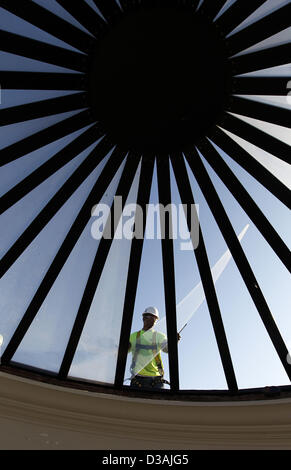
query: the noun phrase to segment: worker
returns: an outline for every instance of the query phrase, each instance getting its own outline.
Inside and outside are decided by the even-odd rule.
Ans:
[[[128,351],[132,353],[131,376],[131,386],[135,388],[160,389],[164,388],[164,383],[169,383],[164,378],[164,370],[160,351],[168,353],[167,337],[162,333],[154,330],[154,326],[159,318],[159,313],[157,307],[147,307],[142,315],[143,321],[143,330],[130,334],[130,339]],[[178,342],[180,338],[180,336],[178,332]]]

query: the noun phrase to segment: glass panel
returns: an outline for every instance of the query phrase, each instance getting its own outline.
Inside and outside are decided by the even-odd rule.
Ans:
[[[214,146],[238,179],[262,211],[272,225],[287,245],[291,243],[290,228],[290,224],[287,222],[290,216],[290,210],[253,177],[249,174],[224,152],[214,144]],[[290,179],[289,184],[290,186]]]
[[[86,3],[94,10],[98,13],[101,18],[102,18],[106,21],[104,17],[101,12],[97,6],[94,2],[94,0],[85,0]]]
[[[36,238],[2,278],[0,290],[0,311],[6,313],[0,317],[0,331],[4,338],[3,346],[5,348],[33,297],[40,283],[57,253],[70,228],[91,190],[105,163],[104,160],[88,177],[78,189]]]
[[[272,106],[276,106],[282,108],[290,109],[290,104],[288,100],[287,96],[282,96],[260,95],[235,95],[233,96],[238,96],[242,98],[261,103],[268,104]],[[286,95],[287,93],[287,82],[286,84]],[[291,82],[289,88],[291,89]]]
[[[197,11],[199,9],[202,4],[204,0],[199,0],[198,6],[197,7]]]
[[[242,76],[251,77],[286,77],[286,90],[287,88],[288,78],[290,78],[291,74],[291,65],[290,63],[282,65],[268,68],[251,72],[243,74],[237,75],[238,77]],[[286,93],[287,95],[287,90]]]
[[[235,57],[258,51],[272,47],[278,46],[282,44],[288,43],[290,42],[291,32],[291,27],[289,27],[285,29],[252,46],[246,49],[245,49],[234,56]]]
[[[233,34],[243,29],[247,26],[253,23],[270,14],[283,6],[288,4],[291,0],[266,0],[255,12],[246,19],[236,28],[230,33]]]
[[[142,330],[143,325],[142,314],[148,306],[155,306],[159,312],[160,319],[155,326],[155,330],[167,335],[165,317],[165,310],[164,287],[162,258],[161,241],[157,237],[160,232],[160,220],[159,212],[154,213],[154,211],[149,209],[146,224],[145,237],[144,241],[139,275],[137,289],[131,333]],[[154,170],[150,199],[149,203],[151,204],[152,209],[159,204],[158,192],[156,166]],[[166,353],[162,352],[161,354],[165,375],[165,379],[169,380],[169,375],[168,358]],[[125,380],[131,376],[130,368],[132,360],[132,354],[129,352],[126,365]],[[129,380],[125,381],[125,385],[129,385]],[[167,384],[164,388],[168,388]]]
[[[223,6],[219,12],[214,19],[215,22],[232,4],[236,2],[236,0],[226,0],[225,4]]]
[[[255,306],[234,263],[232,263],[228,272],[217,285],[217,291],[235,369],[239,388],[263,387],[269,385],[283,385],[289,383],[287,375],[281,363]],[[282,271],[282,266],[280,262],[274,262],[276,257],[270,257],[270,251],[256,228],[224,185],[212,170],[205,160],[203,160],[216,189],[235,230],[245,224],[250,224],[250,228],[242,243],[243,248],[251,264],[258,281],[276,321],[279,327],[279,317],[281,324],[281,334],[287,337],[290,330],[290,321],[289,317],[290,305],[290,297],[286,290],[288,278]],[[278,310],[276,314],[274,308],[275,304]],[[284,319],[284,331],[283,326],[282,319]],[[260,273],[257,267],[260,266]]]
[[[228,135],[261,164],[269,171],[278,179],[284,184],[291,189],[291,169],[289,164],[267,152],[254,145],[239,137],[226,130],[223,131]]]
[[[69,373],[70,377],[80,378],[93,381],[112,384],[114,382],[123,310],[124,299],[131,245],[131,241],[123,236],[121,239],[113,239],[111,247],[104,267],[92,302],[84,328]],[[126,204],[132,204],[136,202],[140,171],[139,168],[134,179]],[[122,233],[126,222],[122,218],[117,229],[117,233]]]
[[[0,70],[7,71],[7,70],[12,71],[42,72],[63,73],[82,73],[73,70],[52,64],[47,63],[21,56],[21,55],[14,54],[2,51],[0,51]]]
[[[93,238],[91,233],[92,223],[92,219],[90,219],[49,293],[13,358],[13,361],[31,365],[40,368],[56,372],[59,370],[80,303],[91,268],[99,241]],[[110,204],[113,200],[124,164],[122,164],[102,198],[101,203]]]
[[[50,11],[59,16],[70,23],[89,34],[92,34],[83,26],[72,16],[59,4],[54,0],[50,0],[49,2],[46,0],[34,0],[34,2],[45,8]]]
[[[86,126],[86,127],[60,139],[57,141],[42,147],[41,151],[38,149],[26,155],[25,158],[20,158],[5,165],[1,168],[0,179],[0,195],[4,194],[14,186],[21,181],[53,156],[75,139],[83,132],[91,126]]]
[[[290,129],[285,128],[285,127],[270,123],[259,120],[252,118],[240,115],[233,113],[229,113],[250,124],[268,134],[288,144],[289,145],[291,145],[291,134]]]
[[[6,148],[8,146],[18,142],[25,138],[32,136],[36,133],[62,121],[75,115],[79,113],[82,110],[76,110],[78,111],[64,113],[45,117],[18,123],[8,125],[0,127],[0,149]],[[38,142],[41,149],[42,142]]]
[[[199,272],[195,261],[192,255],[196,273],[191,289],[177,305],[177,315],[188,314],[189,320],[186,327],[182,333],[182,338],[179,344],[179,360],[181,388],[205,390],[210,389],[228,389],[217,344]],[[228,265],[233,263],[223,238],[220,233],[202,193],[187,162],[186,163],[189,179],[196,204],[199,204],[199,219],[215,286],[228,274]],[[177,285],[179,275],[181,283],[187,277],[189,271],[183,272],[183,266],[181,266],[180,275],[177,270]]]
[[[87,149],[72,160],[20,200],[0,216],[1,226],[1,254],[3,255],[12,245],[24,231],[62,186],[87,156],[96,144],[93,144]]]
[[[79,91],[47,90],[26,90],[18,89],[20,90],[8,89],[4,89],[1,93],[1,105],[5,108],[22,105],[29,103],[34,103],[39,101],[43,101],[49,99],[58,98],[64,96],[72,95],[80,92]]]
[[[0,28],[6,31],[21,35],[33,39],[57,46],[71,50],[75,51],[80,52],[80,51],[69,45],[65,42],[48,33],[26,21],[13,14],[1,7],[0,8]]]
[[[289,209],[283,204],[252,176],[241,167],[217,146],[213,144],[227,164],[262,211],[266,216],[270,222],[287,244],[290,242],[290,230],[287,222],[290,215]],[[286,173],[286,185],[291,186],[291,180],[290,167]],[[277,159],[281,163],[286,163]],[[257,148],[256,147],[257,151],[262,151]],[[287,179],[288,175],[289,170],[289,179]],[[276,157],[269,155],[273,158]],[[284,166],[282,170],[283,173]]]

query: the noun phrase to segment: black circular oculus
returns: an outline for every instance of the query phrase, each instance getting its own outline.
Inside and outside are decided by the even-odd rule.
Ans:
[[[218,116],[222,114],[229,95],[231,76],[225,43],[212,22],[189,7],[158,6],[145,8],[122,15],[118,21],[101,40],[91,56],[90,85],[90,100],[98,121],[102,123],[107,134],[111,136],[114,142],[139,152],[151,151],[168,152],[187,150],[216,123]]]

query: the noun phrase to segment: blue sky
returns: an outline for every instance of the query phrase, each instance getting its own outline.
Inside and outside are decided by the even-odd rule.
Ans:
[[[278,358],[233,260],[231,260],[215,285],[239,387],[244,388],[286,384],[290,382]],[[57,371],[61,360],[98,244],[91,236],[92,219],[88,224],[15,356],[14,360]],[[124,292],[130,248],[129,240],[114,241],[89,315],[70,374],[101,382],[113,376],[123,304]],[[0,334],[3,334],[5,347],[77,214],[106,162],[102,162],[57,214],[3,278],[0,290]],[[249,228],[242,242],[243,247],[286,344],[291,347],[291,303],[289,274],[257,229],[204,159],[205,165],[238,235],[248,223]],[[180,387],[188,389],[226,389],[226,383],[207,306],[205,301],[195,313],[182,334],[179,349]],[[92,145],[1,216],[1,254],[7,250],[55,193],[92,150]],[[145,240],[142,258],[132,329],[136,330],[142,327],[141,314],[146,306],[154,305],[159,309],[161,317],[165,315],[164,291],[160,240]],[[222,151],[218,149],[222,157],[246,188],[286,243],[290,247],[290,215],[288,209]],[[87,127],[3,167],[0,176],[1,195],[32,171],[87,129]],[[193,175],[188,171],[195,201],[199,206],[200,221],[211,267],[215,264],[228,249]],[[174,241],[177,304],[199,283],[200,279],[193,252],[180,250],[180,239]],[[28,122],[2,127],[0,131],[0,149],[76,113],[72,112]],[[3,29],[30,36],[57,45],[74,49],[0,8],[0,25]],[[71,70],[0,52],[1,70],[20,70],[62,72]],[[1,107],[7,107],[66,94],[58,91],[45,91],[1,90]],[[291,181],[290,172],[285,163],[235,137],[233,138],[287,185]],[[291,144],[290,132],[283,128],[243,118],[254,125]],[[111,203],[123,167],[122,165],[103,198],[103,202]],[[65,18],[79,26],[55,1],[51,0],[49,7],[58,14],[65,14]],[[157,186],[155,173],[150,202],[156,204],[158,200]],[[128,201],[135,201],[139,175],[138,170]],[[172,202],[181,203],[172,173]],[[290,64],[264,73],[290,74]],[[276,106],[288,106],[287,100],[268,97]],[[167,356],[163,354],[167,378],[169,378]],[[47,7],[46,0],[35,2]],[[274,40],[288,40],[282,36]],[[267,2],[271,9],[274,2]]]

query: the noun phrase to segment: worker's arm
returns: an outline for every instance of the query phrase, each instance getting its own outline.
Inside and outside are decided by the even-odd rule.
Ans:
[[[162,344],[161,348],[163,352],[168,353],[168,343],[166,339]],[[180,334],[178,332],[177,334],[177,340],[178,342],[181,338]]]
[[[162,350],[164,353],[168,353],[168,343],[166,343],[164,347],[163,346]]]
[[[164,353],[168,353],[168,344],[166,336],[165,338],[161,345],[161,349]]]

